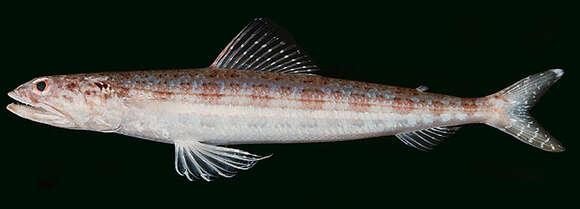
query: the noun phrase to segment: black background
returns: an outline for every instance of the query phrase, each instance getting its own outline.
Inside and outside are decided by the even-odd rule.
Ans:
[[[323,70],[321,75],[408,87],[429,86],[429,91],[467,97],[484,96],[493,93],[526,76],[552,68],[564,68],[565,75],[534,108],[533,116],[569,149],[562,153],[548,153],[524,144],[501,132],[485,125],[468,125],[431,152],[420,152],[404,145],[392,136],[338,143],[275,145],[247,145],[235,147],[259,154],[275,154],[253,168],[231,179],[221,179],[214,182],[189,182],[174,171],[172,146],[119,135],[60,129],[22,119],[6,111],[2,111],[3,131],[3,188],[11,194],[3,198],[41,205],[54,203],[84,206],[95,204],[118,205],[209,207],[320,207],[406,204],[477,205],[484,203],[545,203],[557,205],[575,195],[568,192],[577,185],[578,149],[575,96],[578,72],[578,17],[567,6],[481,5],[408,5],[275,2],[250,2],[234,4],[223,2],[192,2],[188,4],[50,4],[7,5],[3,9],[3,46],[5,67],[2,71],[2,91],[6,92],[37,76],[86,72],[157,69],[194,68],[208,66],[227,43],[249,21],[257,16],[270,18],[289,31]],[[12,100],[4,95],[5,105]]]

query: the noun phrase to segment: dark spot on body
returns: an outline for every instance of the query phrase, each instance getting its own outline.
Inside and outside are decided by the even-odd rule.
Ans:
[[[99,82],[95,82],[95,85],[101,90],[110,88],[108,87],[110,86],[106,83]]]
[[[213,72],[207,75],[209,76],[207,77],[212,78],[216,78],[217,76],[217,72]]]
[[[69,83],[64,87],[69,90],[75,90],[73,89],[77,88],[77,84],[75,83]]]

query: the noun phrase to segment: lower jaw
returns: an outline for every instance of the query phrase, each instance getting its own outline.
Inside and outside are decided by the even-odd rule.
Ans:
[[[63,121],[62,117],[58,115],[39,107],[36,107],[23,104],[12,103],[6,106],[7,110],[23,118],[37,122],[60,127],[66,127],[66,123],[60,122]]]

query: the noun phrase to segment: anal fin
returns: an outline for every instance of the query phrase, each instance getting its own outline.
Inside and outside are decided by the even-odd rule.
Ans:
[[[260,160],[270,157],[271,156],[261,156],[237,149],[206,144],[194,140],[190,141],[175,141],[175,168],[179,175],[184,176],[191,181],[202,179],[206,181],[210,181],[218,177],[232,177],[240,170],[247,170],[251,168]]]
[[[452,126],[450,127],[437,127],[431,128],[415,131],[396,134],[396,137],[406,145],[417,149],[423,151],[429,151],[433,149],[437,145],[443,141],[443,140],[456,132],[460,127],[456,126]]]

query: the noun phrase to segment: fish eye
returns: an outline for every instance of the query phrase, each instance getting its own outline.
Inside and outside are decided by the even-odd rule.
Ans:
[[[41,81],[37,83],[36,84],[36,89],[41,92],[45,90],[46,86],[46,82],[45,81]]]

